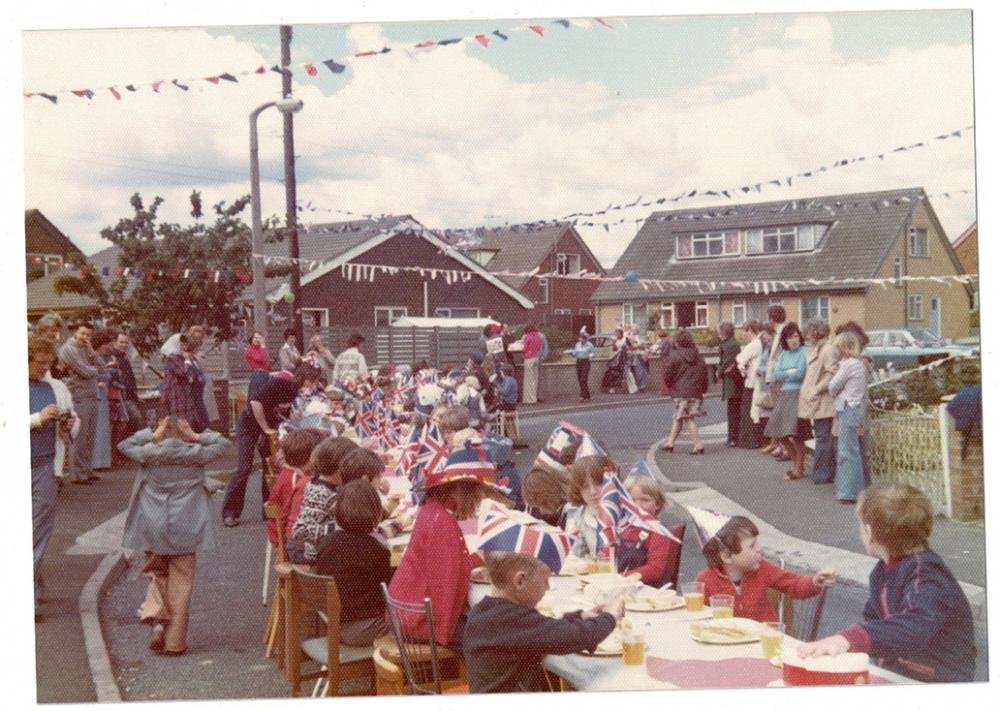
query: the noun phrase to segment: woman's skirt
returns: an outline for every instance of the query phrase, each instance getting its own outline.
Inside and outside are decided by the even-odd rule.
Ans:
[[[748,449],[756,449],[763,446],[763,424],[759,422],[754,422],[751,416],[753,389],[744,389],[743,396],[741,400],[739,435],[737,442],[737,447]]]
[[[798,410],[799,390],[781,390],[770,416],[764,434],[768,437],[793,437],[800,441],[804,441],[812,437],[810,420],[798,418]]]
[[[674,407],[673,418],[674,421],[681,421],[692,418],[706,415],[707,413],[704,407],[703,398],[673,398]]]

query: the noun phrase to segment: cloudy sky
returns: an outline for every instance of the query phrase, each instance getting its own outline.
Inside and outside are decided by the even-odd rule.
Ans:
[[[972,15],[959,9],[832,14],[790,13],[716,16],[606,17],[610,28],[588,18],[593,4],[577,3],[580,18],[564,29],[542,10],[544,38],[524,28],[532,16],[520,13],[513,19],[335,24],[295,23],[291,64],[316,63],[315,78],[296,67],[294,91],[306,106],[295,118],[298,192],[305,223],[344,219],[341,212],[411,214],[430,227],[469,227],[552,218],[626,202],[754,183],[831,165],[839,159],[880,153],[973,124]],[[38,208],[89,254],[106,246],[98,232],[129,212],[128,199],[133,192],[166,198],[161,215],[171,221],[189,222],[187,195],[200,189],[206,205],[248,193],[248,113],[281,92],[278,73],[240,74],[280,60],[276,24],[203,26],[116,30],[36,30],[22,33],[23,91],[56,94],[57,105],[37,96],[23,99],[25,208]],[[975,131],[956,138],[779,186],[766,186],[754,199],[771,200],[923,185],[952,240],[975,219]],[[260,118],[263,213],[284,214],[279,113],[270,109]],[[651,208],[634,208],[599,219],[631,221],[612,229],[578,228],[605,266],[613,264]],[[460,37],[467,41],[431,49],[413,49],[418,42]],[[389,46],[393,52],[354,60],[352,54]],[[96,92],[92,100],[58,92],[85,87]],[[204,81],[225,71],[237,75],[238,83]],[[721,202],[700,197],[677,204],[680,208]],[[321,64],[330,58],[347,66],[336,75]],[[481,32],[492,39],[485,48],[472,38]],[[165,80],[158,93],[149,84]]]

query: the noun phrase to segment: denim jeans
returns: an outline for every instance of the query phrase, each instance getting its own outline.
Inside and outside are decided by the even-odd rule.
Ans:
[[[32,510],[34,582],[36,605],[41,595],[41,578],[42,560],[49,541],[53,532],[58,488],[54,473],[54,458],[50,457],[32,468]]]
[[[246,486],[253,469],[255,450],[261,440],[262,432],[249,407],[241,414],[236,427],[235,440],[237,455],[237,466],[230,479],[226,489],[222,512],[223,517],[230,516],[238,519],[243,513]],[[262,475],[262,502],[267,500],[266,478]],[[267,456],[262,446],[261,451],[262,461]]]
[[[812,469],[810,475],[813,482],[818,484],[834,482],[837,453],[837,440],[832,435],[833,418],[814,418],[815,446]]]
[[[865,478],[861,444],[858,432],[864,413],[864,406],[860,404],[856,406],[845,405],[844,409],[838,413],[839,421],[839,431],[835,482],[836,498],[842,500],[856,500],[865,485]]]

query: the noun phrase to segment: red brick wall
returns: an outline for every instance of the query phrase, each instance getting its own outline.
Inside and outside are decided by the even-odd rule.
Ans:
[[[573,316],[578,316],[581,309],[589,309],[593,314],[595,307],[590,301],[590,296],[599,284],[598,280],[559,278],[549,277],[549,304],[538,304],[541,293],[537,277],[532,277],[523,287],[522,292],[537,304],[531,311],[531,317],[539,326],[562,321],[554,316],[554,309],[570,309]],[[581,270],[601,273],[602,267],[590,258],[574,229],[568,229],[557,242],[552,251],[539,266],[539,272],[554,272],[556,268],[556,257],[557,253],[576,254],[580,256]]]
[[[946,454],[949,458],[952,508],[952,518],[961,521],[975,521],[984,519],[984,475],[983,442],[981,437],[970,439],[963,459],[962,454],[963,434],[955,430],[953,417],[946,414],[948,446]]]
[[[449,285],[440,273],[435,279],[412,272],[400,272],[395,275],[376,273],[374,282],[350,280],[341,277],[340,267],[302,287],[302,308],[328,308],[330,324],[374,325],[374,306],[406,307],[408,316],[424,316],[423,282],[428,283],[428,315],[433,316],[436,307],[479,307],[481,317],[490,317],[502,322],[517,324],[527,321],[529,312],[514,299],[478,275],[474,275],[469,282],[458,281]],[[401,233],[359,256],[354,262],[392,266],[410,266],[468,271],[461,263],[446,255],[422,238]]]

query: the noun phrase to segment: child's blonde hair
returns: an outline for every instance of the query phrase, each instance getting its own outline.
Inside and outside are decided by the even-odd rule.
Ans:
[[[850,331],[844,331],[834,337],[834,344],[841,353],[848,357],[856,357],[860,356],[861,350],[860,342],[856,334]]]
[[[890,556],[896,558],[918,552],[927,548],[933,525],[933,507],[927,496],[911,485],[890,484],[871,486],[863,491],[857,503],[856,510],[859,520],[870,527],[873,540],[885,549]]]
[[[633,490],[637,490],[641,493],[652,498],[656,504],[657,508],[656,513],[661,512],[667,502],[662,491],[653,479],[645,476],[639,477],[635,476],[631,476],[624,481],[624,485],[629,494],[634,498]]]

